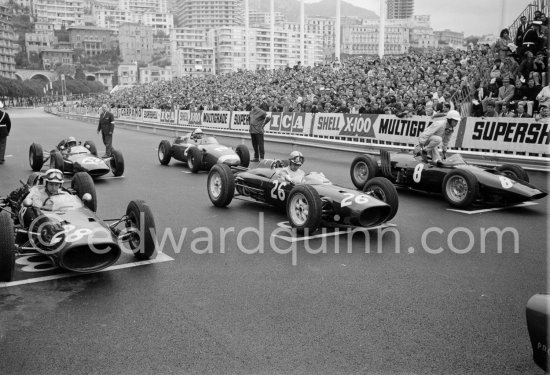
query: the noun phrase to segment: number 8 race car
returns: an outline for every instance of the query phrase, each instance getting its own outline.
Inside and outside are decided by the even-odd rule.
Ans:
[[[32,201],[26,197],[31,187],[36,186],[40,187],[43,183],[41,174],[36,172],[30,175],[26,184],[6,197],[0,198],[0,281],[11,281],[15,268],[15,256],[44,255],[57,267],[73,272],[88,273],[99,271],[117,262],[126,243],[137,259],[148,259],[156,253],[155,237],[156,229],[154,219],[150,209],[142,200],[129,201],[126,212],[120,219],[102,220],[95,213],[97,205],[95,187],[92,179],[87,173],[77,172],[72,180],[70,189],[62,188],[58,194],[50,196],[43,207],[39,209],[32,207]],[[37,210],[38,216],[30,223],[25,222],[24,212],[29,209]],[[125,228],[117,228],[122,223]],[[105,221],[113,221],[107,225]]]
[[[371,155],[362,155],[355,158],[351,164],[350,173],[353,184],[361,190],[369,180],[377,176],[381,175],[400,186],[431,193],[442,193],[444,197],[451,206],[463,208],[468,207],[475,203],[515,204],[530,200],[540,199],[546,196],[546,192],[530,184],[528,175],[519,165],[507,164],[494,168],[484,168],[466,163],[459,154],[451,155],[440,167],[432,162],[424,162],[421,157],[405,152],[391,152],[381,149],[379,162]]]
[[[86,141],[82,146],[81,142],[77,143],[75,139],[71,137],[61,141],[55,149],[48,153],[43,151],[42,146],[37,143],[32,143],[29,150],[29,159],[30,165],[33,171],[40,171],[44,163],[49,160],[50,164],[50,168],[58,169],[67,174],[74,174],[78,172],[85,172],[94,178],[102,176],[112,171],[115,177],[121,176],[124,172],[124,159],[121,152],[117,150],[112,150],[112,156],[101,158],[97,157],[97,149],[93,141]]]
[[[334,185],[321,173],[313,172],[306,175],[302,183],[298,184],[279,180],[277,173],[282,164],[280,161],[265,159],[260,162],[256,168],[250,169],[239,167],[232,168],[223,164],[216,164],[209,172],[207,183],[207,187],[210,200],[216,207],[225,207],[230,204],[236,192],[238,196],[247,197],[285,210],[291,226],[302,232],[306,230],[312,232],[319,228],[323,223],[335,226],[347,226],[372,227],[385,223],[395,216],[398,208],[398,197],[395,187],[386,179],[381,177],[371,180],[362,192]]]

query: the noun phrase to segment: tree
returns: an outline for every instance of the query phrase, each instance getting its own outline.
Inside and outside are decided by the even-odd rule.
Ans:
[[[86,80],[86,77],[81,65],[77,65],[75,73],[75,80]]]

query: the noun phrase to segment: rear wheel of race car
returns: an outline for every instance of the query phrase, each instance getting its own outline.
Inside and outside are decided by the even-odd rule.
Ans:
[[[97,148],[94,142],[90,140],[86,140],[88,141],[85,141],[84,146],[85,147],[90,151],[92,155],[97,156]]]
[[[442,190],[444,197],[451,206],[462,208],[469,207],[477,197],[479,190],[478,182],[475,176],[470,171],[457,169],[452,171],[445,176],[442,185]]]
[[[29,154],[29,160],[31,168],[34,171],[40,171],[42,167],[44,162],[43,151],[41,145],[37,143],[32,143],[30,147]]]
[[[150,259],[156,252],[156,246],[155,242],[156,234],[156,226],[152,212],[148,205],[143,201],[139,200],[133,200],[128,204],[126,212],[127,219],[126,226],[127,230],[135,231],[128,241],[135,257],[142,260]]]
[[[168,165],[171,159],[172,154],[171,151],[171,145],[169,141],[167,140],[162,140],[159,145],[158,150],[158,156],[159,162],[163,165]]]
[[[123,156],[121,152],[117,150],[113,150],[112,153],[110,162],[110,166],[114,176],[122,176],[125,167],[124,160]]]
[[[10,216],[7,212],[3,211],[0,214],[0,281],[8,282],[12,280],[15,267],[15,242],[13,222]]]
[[[202,162],[202,153],[200,149],[196,147],[192,147],[188,150],[187,161],[188,166],[192,173],[197,173],[200,169]]]
[[[31,173],[27,180],[27,185],[30,187],[32,187],[37,184],[41,175],[39,172],[34,172],[32,173]]]
[[[50,168],[57,169],[63,172],[64,172],[64,162],[63,157],[60,151],[56,150],[52,150],[50,153]]]
[[[514,180],[518,180],[523,181],[528,183],[529,181],[529,177],[526,171],[521,167],[517,165],[513,164],[504,164],[498,167],[497,166],[497,171],[501,172],[508,176],[513,178]]]
[[[77,172],[73,177],[71,184],[71,188],[75,190],[79,198],[83,198],[84,194],[88,193],[92,196],[91,200],[85,201],[83,200],[84,205],[92,211],[96,213],[97,207],[97,199],[95,186],[93,180],[91,176],[85,172]]]
[[[391,208],[390,213],[386,219],[388,221],[392,219],[396,214],[398,210],[399,204],[399,200],[397,191],[394,185],[387,178],[381,177],[375,177],[366,183],[363,189],[364,192],[370,193],[376,198],[383,201],[388,204]]]
[[[207,183],[208,194],[211,201],[216,207],[225,207],[230,204],[234,196],[235,186],[234,176],[229,166],[225,164],[215,164],[209,172]]]
[[[296,228],[298,232],[303,232],[308,229],[311,232],[315,231],[320,225],[322,216],[322,201],[317,191],[311,185],[297,185],[290,191],[288,198],[286,210],[288,219],[292,227]]]
[[[350,168],[350,174],[352,182],[356,188],[362,190],[368,180],[375,177],[379,174],[379,168],[377,163],[374,157],[370,155],[362,155],[356,157],[353,161]]]
[[[250,163],[250,154],[249,150],[247,146],[243,144],[237,146],[235,151],[238,156],[239,156],[240,160],[240,166],[247,168],[249,168],[248,167]]]

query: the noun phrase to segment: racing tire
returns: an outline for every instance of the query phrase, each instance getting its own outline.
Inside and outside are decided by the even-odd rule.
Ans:
[[[41,174],[38,172],[32,172],[29,176],[27,180],[27,184],[29,188],[30,188],[38,184]]]
[[[370,155],[362,155],[356,157],[353,161],[350,168],[350,175],[352,182],[357,189],[362,190],[368,180],[372,179],[380,174],[378,165],[375,158]]]
[[[7,282],[12,280],[15,268],[15,238],[13,222],[10,216],[7,212],[3,211],[0,214],[0,281]]]
[[[50,168],[51,168],[57,169],[64,173],[64,162],[63,157],[60,151],[58,150],[52,150],[50,153]]]
[[[447,174],[444,179],[442,185],[442,192],[446,201],[453,207],[462,208],[469,207],[477,197],[479,192],[479,184],[474,174],[469,171],[465,170],[456,169]]]
[[[162,140],[159,145],[158,150],[158,158],[161,165],[168,165],[172,157],[171,146],[170,142],[167,140]]]
[[[497,167],[497,171],[498,171],[515,180],[517,180],[529,183],[529,177],[526,171],[520,166],[513,164],[504,164],[502,165]]]
[[[94,142],[90,140],[86,140],[88,141],[85,141],[84,146],[85,147],[91,152],[91,154],[97,157],[98,153],[97,150],[97,148]]]
[[[249,167],[250,161],[250,154],[249,150],[247,146],[243,144],[241,144],[237,146],[235,151],[238,156],[239,156],[240,160],[240,166],[247,168]]]
[[[44,159],[43,152],[41,145],[37,143],[32,143],[30,147],[29,154],[29,160],[31,168],[34,171],[40,171],[44,163]]]
[[[126,225],[126,229],[133,228],[137,229],[139,234],[143,234],[143,239],[138,236],[132,236],[129,241],[129,244],[136,258],[142,260],[147,260],[156,255],[156,226],[153,214],[149,206],[143,200],[133,200],[128,203],[126,214],[127,218]]]
[[[383,201],[388,204],[391,208],[390,213],[386,219],[388,221],[395,217],[399,207],[399,200],[397,190],[392,182],[386,178],[382,177],[376,177],[369,180],[365,185],[363,189],[364,192],[370,193],[376,198]]]
[[[188,150],[187,161],[188,166],[192,173],[198,173],[201,167],[202,161],[202,153],[200,149],[196,147],[192,147]]]
[[[73,177],[71,184],[71,188],[75,190],[79,198],[83,198],[84,194],[89,193],[93,198],[89,201],[83,201],[84,205],[89,209],[95,213],[97,209],[97,198],[95,186],[92,177],[88,173],[84,172],[77,172]]]
[[[124,159],[122,153],[118,150],[113,150],[112,153],[110,163],[111,171],[113,172],[114,176],[118,177],[123,175],[125,167]]]
[[[234,197],[235,185],[234,176],[229,166],[225,164],[216,164],[211,169],[208,176],[207,185],[208,194],[211,201],[216,207],[225,207],[229,205]]]
[[[300,234],[307,230],[311,233],[315,231],[320,226],[322,217],[322,201],[317,191],[311,185],[297,185],[290,191],[287,202],[286,209],[287,217],[291,226],[295,228]]]

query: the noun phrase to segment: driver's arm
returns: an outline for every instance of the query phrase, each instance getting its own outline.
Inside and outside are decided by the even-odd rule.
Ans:
[[[30,198],[32,201],[32,206],[35,207],[39,208],[43,207],[44,203],[45,202],[47,198],[47,194],[38,187],[34,186],[30,191],[26,198]]]

